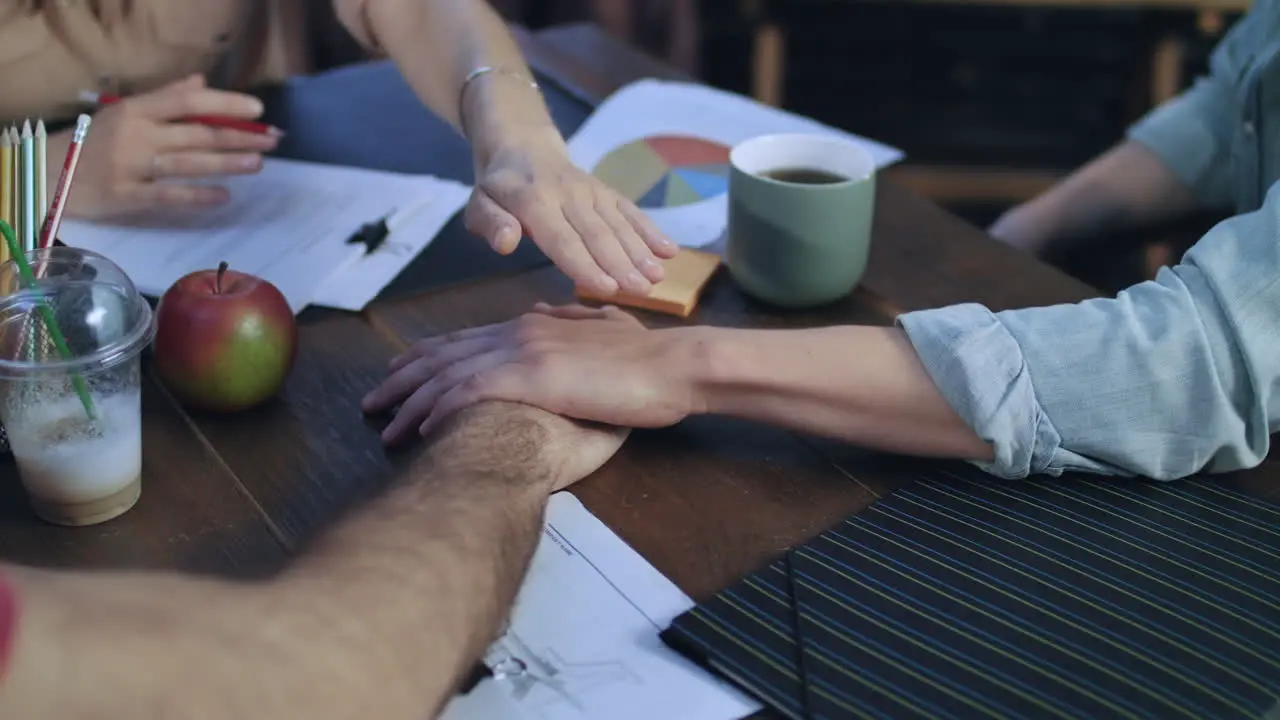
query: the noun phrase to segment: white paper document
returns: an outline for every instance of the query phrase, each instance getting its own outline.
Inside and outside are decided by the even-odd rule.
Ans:
[[[496,673],[446,707],[442,720],[653,720],[736,720],[760,710],[759,704],[664,645],[657,635],[679,614],[691,608],[694,603],[588,511],[571,494],[561,493],[551,497],[543,533],[505,634],[490,648],[485,661]]]
[[[471,196],[472,186],[453,181],[430,177],[418,176],[414,178],[425,186],[422,197],[392,211],[392,217],[406,210],[408,214],[402,222],[394,224],[385,243],[378,251],[356,257],[326,280],[312,299],[312,304],[351,311],[360,311],[397,277],[401,271],[429,245],[454,215],[465,206]]]
[[[181,276],[194,271],[214,269],[224,260],[231,268],[262,277],[277,286],[297,313],[313,302],[355,310],[362,308],[423,248],[467,200],[467,186],[437,178],[268,158],[259,174],[216,179],[229,190],[231,201],[222,206],[198,210],[174,208],[149,212],[116,224],[65,221],[59,234],[65,244],[99,252],[123,268],[143,294],[159,296]],[[391,235],[381,249],[365,257],[364,247],[346,242],[363,225],[426,198],[433,199],[401,229]]]
[[[772,107],[742,96],[696,84],[645,79],[621,88],[600,105],[568,142],[573,161],[640,206],[669,237],[684,246],[701,247],[719,239],[727,222],[728,154],[733,145],[764,134],[801,133],[833,135],[858,142],[868,150],[880,169],[902,159],[902,151]]]

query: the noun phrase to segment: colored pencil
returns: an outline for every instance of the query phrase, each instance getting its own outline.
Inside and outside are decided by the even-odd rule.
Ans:
[[[22,241],[22,183],[21,142],[19,128],[11,126],[10,131],[13,157],[11,171],[11,199],[13,211],[13,227],[21,248]]]
[[[0,218],[12,227],[15,222],[13,196],[15,190],[13,183],[13,147],[12,138],[8,128],[4,128],[0,135]],[[0,245],[0,262],[6,261],[9,257],[8,245]]]
[[[18,137],[18,128],[9,127],[9,141],[13,143],[13,161],[9,165],[9,201],[13,206],[13,231],[18,237],[18,247],[22,247],[22,144]]]
[[[45,126],[42,120],[37,120],[34,137],[34,160],[36,213],[34,227],[38,230],[43,227],[48,211],[47,146],[47,134]]]
[[[20,138],[21,150],[21,171],[22,203],[20,209],[22,216],[22,232],[20,239],[24,252],[30,252],[36,248],[35,204],[34,149],[34,138],[29,120],[24,122]]]
[[[232,129],[255,134],[262,134],[280,137],[284,134],[281,129],[265,123],[237,118],[212,115],[194,115],[183,118],[184,122],[199,124],[211,127]],[[79,96],[82,101],[93,103],[101,106],[113,104],[121,100],[121,96],[97,93],[93,91],[80,91]]]
[[[89,115],[81,114],[78,118],[76,127],[66,155],[48,214],[40,234],[39,247],[44,248],[50,247],[56,238],[62,219],[67,197],[77,168],[82,146],[92,121]]]

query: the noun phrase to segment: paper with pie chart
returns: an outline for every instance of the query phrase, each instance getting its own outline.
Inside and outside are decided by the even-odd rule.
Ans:
[[[659,135],[636,140],[616,148],[602,158],[593,171],[596,176],[642,208],[647,210],[680,207],[715,198],[727,192],[729,169],[729,148],[719,143],[695,137],[676,135]]]
[[[659,228],[679,244],[690,247],[703,247],[721,239],[727,219],[730,150],[736,144],[759,135],[777,133],[802,133],[835,135],[864,145],[881,169],[903,158],[899,150],[754,101],[741,96],[691,83],[643,80],[622,88],[603,103],[573,136],[568,144],[573,161],[642,209]]]

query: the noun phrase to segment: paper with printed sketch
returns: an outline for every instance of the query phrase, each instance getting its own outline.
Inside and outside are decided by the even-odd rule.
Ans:
[[[498,673],[446,707],[441,720],[654,720],[735,720],[759,711],[760,705],[664,645],[658,635],[675,617],[693,607],[693,602],[581,505],[573,495],[560,492],[551,498],[542,535],[507,629],[486,655],[486,663]]]
[[[226,205],[200,210],[172,208],[148,212],[117,224],[65,220],[59,234],[65,244],[99,252],[122,267],[142,293],[158,297],[181,276],[196,270],[214,269],[224,260],[231,268],[263,277],[278,287],[297,313],[313,302],[357,311],[370,301],[438,232],[466,201],[467,186],[438,178],[268,158],[259,174],[207,180],[226,186],[232,198]],[[385,217],[399,208],[421,203],[423,198],[439,199],[426,205],[375,254],[363,258],[363,247],[345,242],[364,224]]]
[[[742,96],[696,84],[646,79],[630,84],[611,95],[576,132],[568,144],[574,163],[606,182],[641,207],[669,237],[684,246],[702,247],[720,238],[727,221],[728,153],[734,145],[759,135],[779,133],[804,133],[833,135],[858,142],[868,150],[879,169],[903,159],[902,151],[754,101]]]

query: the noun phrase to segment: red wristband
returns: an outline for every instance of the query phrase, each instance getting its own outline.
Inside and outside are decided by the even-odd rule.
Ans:
[[[15,587],[0,570],[0,680],[5,676],[14,642],[18,617],[18,602]]]

